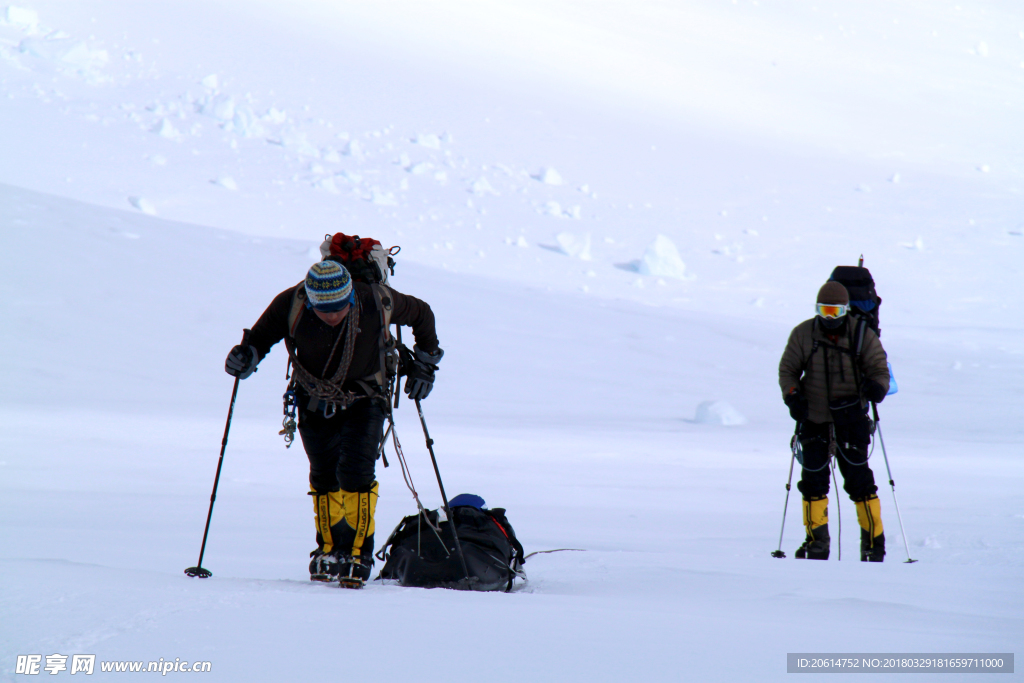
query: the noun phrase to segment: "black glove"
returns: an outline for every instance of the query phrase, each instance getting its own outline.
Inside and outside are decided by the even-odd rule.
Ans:
[[[805,422],[808,418],[808,401],[799,390],[794,389],[784,397],[784,403],[788,406],[791,417],[798,422]]]
[[[432,390],[437,365],[443,356],[443,350],[439,349],[433,353],[426,352],[415,345],[412,354],[405,352],[403,360],[403,374],[407,376],[405,391],[411,400],[418,400],[425,399]]]
[[[246,379],[254,372],[259,361],[259,356],[254,346],[247,346],[237,345],[232,348],[227,357],[225,363],[225,370],[228,374],[236,377],[240,379]]]
[[[887,390],[876,381],[869,378],[865,378],[862,383],[861,388],[862,395],[869,401],[875,403],[881,403],[887,394]]]

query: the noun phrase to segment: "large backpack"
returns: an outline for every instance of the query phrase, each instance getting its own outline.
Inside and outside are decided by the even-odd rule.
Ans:
[[[468,505],[455,505],[451,510],[469,577],[462,569],[448,519],[438,523],[438,511],[432,510],[403,518],[376,555],[385,563],[378,578],[396,580],[403,586],[484,591],[510,591],[516,577],[525,578],[523,549],[502,508],[484,509]]]
[[[828,280],[838,282],[846,288],[849,294],[851,307],[854,314],[866,321],[868,326],[880,337],[879,316],[879,311],[882,300],[878,295],[875,289],[875,283],[869,270],[862,266],[836,266]]]
[[[361,238],[357,235],[350,236],[340,232],[333,235],[325,235],[325,239],[319,249],[324,260],[328,259],[337,261],[346,267],[354,280],[370,284],[387,284],[389,274],[394,275],[395,260],[391,258],[400,251],[400,247],[394,246],[386,250],[379,241],[371,238]]]
[[[851,330],[851,346],[849,350],[828,345],[835,350],[848,353],[853,356],[855,372],[859,373],[865,329],[869,327],[880,337],[879,311],[882,300],[876,291],[873,278],[869,270],[863,266],[863,256],[858,266],[836,266],[828,280],[838,282],[846,288],[849,295],[853,324]],[[805,370],[811,358],[821,345],[816,339],[804,363]],[[890,381],[894,384],[890,367]],[[856,383],[860,386],[859,375]]]

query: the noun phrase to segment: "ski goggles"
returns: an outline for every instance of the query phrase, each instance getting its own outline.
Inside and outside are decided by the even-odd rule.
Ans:
[[[847,315],[849,309],[849,305],[837,304],[830,304],[816,303],[816,311],[819,316],[826,319],[837,319]]]

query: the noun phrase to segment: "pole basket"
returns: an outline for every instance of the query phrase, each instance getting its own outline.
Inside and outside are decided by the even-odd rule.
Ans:
[[[212,573],[208,570],[204,568],[200,567],[190,567],[184,570],[184,572],[187,576],[193,577],[204,578],[208,578],[212,576]]]

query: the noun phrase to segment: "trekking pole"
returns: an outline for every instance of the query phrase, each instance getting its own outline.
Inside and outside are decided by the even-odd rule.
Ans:
[[[783,516],[778,549],[772,552],[771,556],[777,558],[785,558],[786,554],[781,549],[788,506],[788,500],[791,488],[791,482],[794,465],[796,458],[798,439],[796,432],[791,441],[791,448],[792,454],[788,480],[786,486],[786,493]],[[799,432],[799,423],[797,427],[797,432]]]
[[[425,437],[427,446],[439,486],[446,514],[447,515],[455,542],[456,549],[462,568],[468,581],[470,577],[459,539],[457,535],[455,521],[450,508],[448,502],[439,471],[434,452],[432,447],[434,443],[429,434],[421,406],[420,399],[415,399],[415,402]]]
[[[222,444],[215,477],[201,549],[197,566],[186,568],[183,573],[191,577],[208,578],[213,575],[209,570],[202,567],[202,562],[205,550],[212,513],[222,467],[234,407],[239,384],[239,377],[235,376],[232,394],[224,432],[222,440]],[[242,347],[247,346],[250,329],[243,329]]]
[[[837,543],[838,555],[837,560],[841,562],[841,511],[839,491],[839,487],[835,473],[835,461],[830,458],[830,463],[834,489],[836,493],[836,507],[838,528],[837,531]]]
[[[881,444],[886,465],[895,506],[908,559],[904,563],[913,563],[918,561],[910,558],[909,548],[899,508],[895,490],[895,486],[890,467],[880,425],[880,420],[877,409],[877,404],[872,402],[873,415]]]

